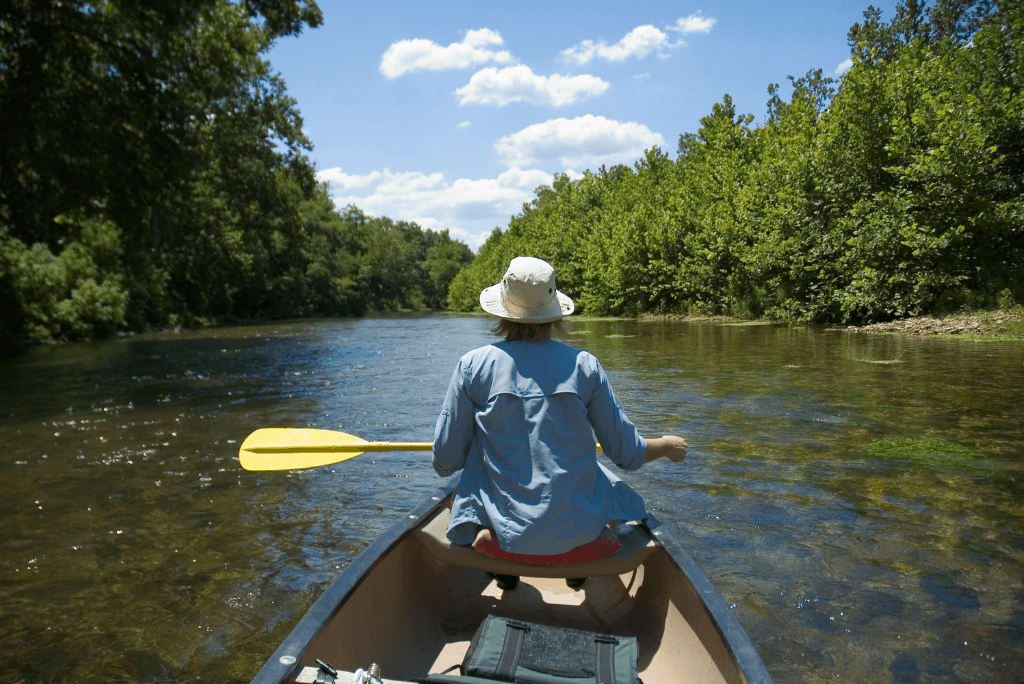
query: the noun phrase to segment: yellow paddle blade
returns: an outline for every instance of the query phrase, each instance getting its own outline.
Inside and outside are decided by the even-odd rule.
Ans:
[[[331,430],[284,428],[266,428],[252,432],[239,449],[239,461],[244,469],[253,471],[306,469],[318,467],[348,460],[368,451],[413,450],[430,450],[433,446],[429,443],[368,442],[356,436]]]
[[[244,469],[257,471],[306,469],[330,464],[356,457],[364,451],[357,446],[366,442],[356,436],[328,430],[280,428],[267,428],[254,431],[244,442],[239,449],[239,461]]]

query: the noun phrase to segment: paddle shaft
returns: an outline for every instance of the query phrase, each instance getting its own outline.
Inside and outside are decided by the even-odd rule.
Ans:
[[[292,445],[259,445],[246,447],[246,450],[255,453],[291,453],[302,452],[329,453],[333,452],[342,453],[353,453],[399,451],[432,451],[432,444],[425,442],[362,442],[364,443],[317,445],[296,444]]]
[[[346,444],[314,445],[299,444],[289,445],[258,445],[245,447],[246,452],[270,454],[274,453],[299,453],[303,452],[314,453],[357,453],[395,451],[431,451],[433,447],[432,443],[424,442],[379,442],[369,442]],[[597,451],[601,451],[601,444],[596,444]]]

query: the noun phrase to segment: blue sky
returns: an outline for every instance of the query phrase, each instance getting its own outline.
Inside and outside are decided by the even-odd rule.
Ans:
[[[837,78],[848,63],[847,31],[869,4],[848,0],[808,0],[714,3],[680,1],[498,2],[479,0],[320,0],[325,20],[319,28],[279,41],[268,55],[274,70],[281,73],[304,118],[304,127],[314,146],[311,155],[337,206],[355,204],[368,214],[418,222],[424,228],[446,230],[476,249],[495,227],[507,228],[510,217],[558,172],[577,175],[605,164],[632,164],[655,144],[674,156],[680,134],[697,131],[700,121],[725,94],[731,95],[739,113],[752,113],[757,124],[765,119],[768,84],[779,82],[788,98],[787,75],[799,76],[816,67]],[[889,20],[896,0],[871,0]]]

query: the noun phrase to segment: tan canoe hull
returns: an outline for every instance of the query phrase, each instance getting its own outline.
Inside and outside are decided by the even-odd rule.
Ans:
[[[640,653],[638,669],[644,684],[664,684],[686,682],[767,684],[772,681],[752,644],[716,590],[676,542],[664,533],[637,526],[634,533],[645,535],[632,549],[640,565],[612,561],[588,567],[500,566],[468,549],[449,546],[443,536],[450,488],[432,497],[375,541],[318,600],[252,682],[262,684],[294,681],[302,667],[316,667],[317,658],[346,673],[378,663],[385,679],[406,683],[459,664],[477,627],[488,614],[584,630],[637,637]],[[501,591],[483,569],[523,576],[518,588]],[[567,588],[564,577],[589,577],[580,591]]]

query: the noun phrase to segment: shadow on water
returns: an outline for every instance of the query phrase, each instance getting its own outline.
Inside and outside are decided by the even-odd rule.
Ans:
[[[0,681],[247,681],[325,585],[400,514],[438,483],[427,457],[413,452],[366,455],[340,465],[294,473],[249,473],[237,467],[237,444],[259,426],[334,428],[377,440],[428,441],[452,368],[462,352],[488,342],[488,318],[438,316],[291,322],[38,349],[0,363],[0,514],[3,520],[0,560],[1,639]],[[626,410],[645,434],[679,433],[691,442],[690,456],[682,466],[659,462],[625,475],[710,576],[746,628],[778,681],[1011,682],[1024,658],[1024,477],[1024,412],[1019,401],[1024,345],[866,335],[828,329],[673,322],[576,321],[565,340],[600,357]]]

